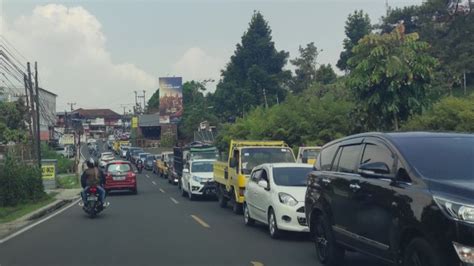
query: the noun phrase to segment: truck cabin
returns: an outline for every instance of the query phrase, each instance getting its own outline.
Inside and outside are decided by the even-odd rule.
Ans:
[[[236,172],[240,174],[249,175],[254,167],[266,163],[277,163],[286,162],[293,163],[296,161],[291,149],[287,147],[247,147],[243,148],[237,148],[233,150],[232,156],[229,160],[229,166],[236,169]]]

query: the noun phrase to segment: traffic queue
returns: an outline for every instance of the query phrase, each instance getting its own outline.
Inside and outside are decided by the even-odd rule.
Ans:
[[[196,142],[156,155],[151,155],[138,148],[123,145],[117,152],[121,157],[134,163],[141,158],[152,163],[147,169],[177,186],[181,195],[191,200],[204,196],[218,199],[218,207],[225,208],[230,205],[234,213],[244,215],[242,220],[248,227],[258,222],[266,225],[270,236],[277,239],[283,237],[286,232],[309,232],[316,248],[317,261],[323,265],[340,265],[346,251],[358,251],[396,265],[411,266],[418,265],[427,266],[472,265],[474,261],[474,163],[474,135],[418,132],[400,133],[364,133],[335,140],[321,147],[300,147],[296,158],[292,149],[282,141],[231,141],[225,156],[220,156],[218,149],[210,144]]]

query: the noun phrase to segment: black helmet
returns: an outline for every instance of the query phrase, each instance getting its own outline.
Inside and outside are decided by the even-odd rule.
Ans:
[[[88,159],[86,163],[88,168],[94,168],[95,164],[95,162],[93,158],[92,157]]]

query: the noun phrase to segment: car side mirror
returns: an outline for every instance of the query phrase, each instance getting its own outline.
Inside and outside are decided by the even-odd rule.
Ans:
[[[237,159],[234,157],[233,159],[232,157],[229,163],[229,167],[234,168],[237,166]]]
[[[388,165],[386,163],[382,162],[371,162],[360,165],[358,172],[360,174],[364,177],[369,177],[375,178],[390,174],[390,169]]]
[[[183,173],[189,173],[189,169],[185,168],[184,170],[183,168]]]
[[[265,189],[265,190],[269,190],[268,186],[268,182],[265,180],[259,180],[258,182],[258,186],[259,186]]]

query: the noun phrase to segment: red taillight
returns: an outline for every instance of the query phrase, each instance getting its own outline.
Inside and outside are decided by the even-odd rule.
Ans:
[[[131,172],[129,172],[127,176],[127,178],[136,178],[136,177],[135,173]]]
[[[106,179],[112,179],[112,177],[111,173],[106,173]]]
[[[97,188],[95,187],[91,187],[89,191],[92,193],[96,193],[97,192]]]

